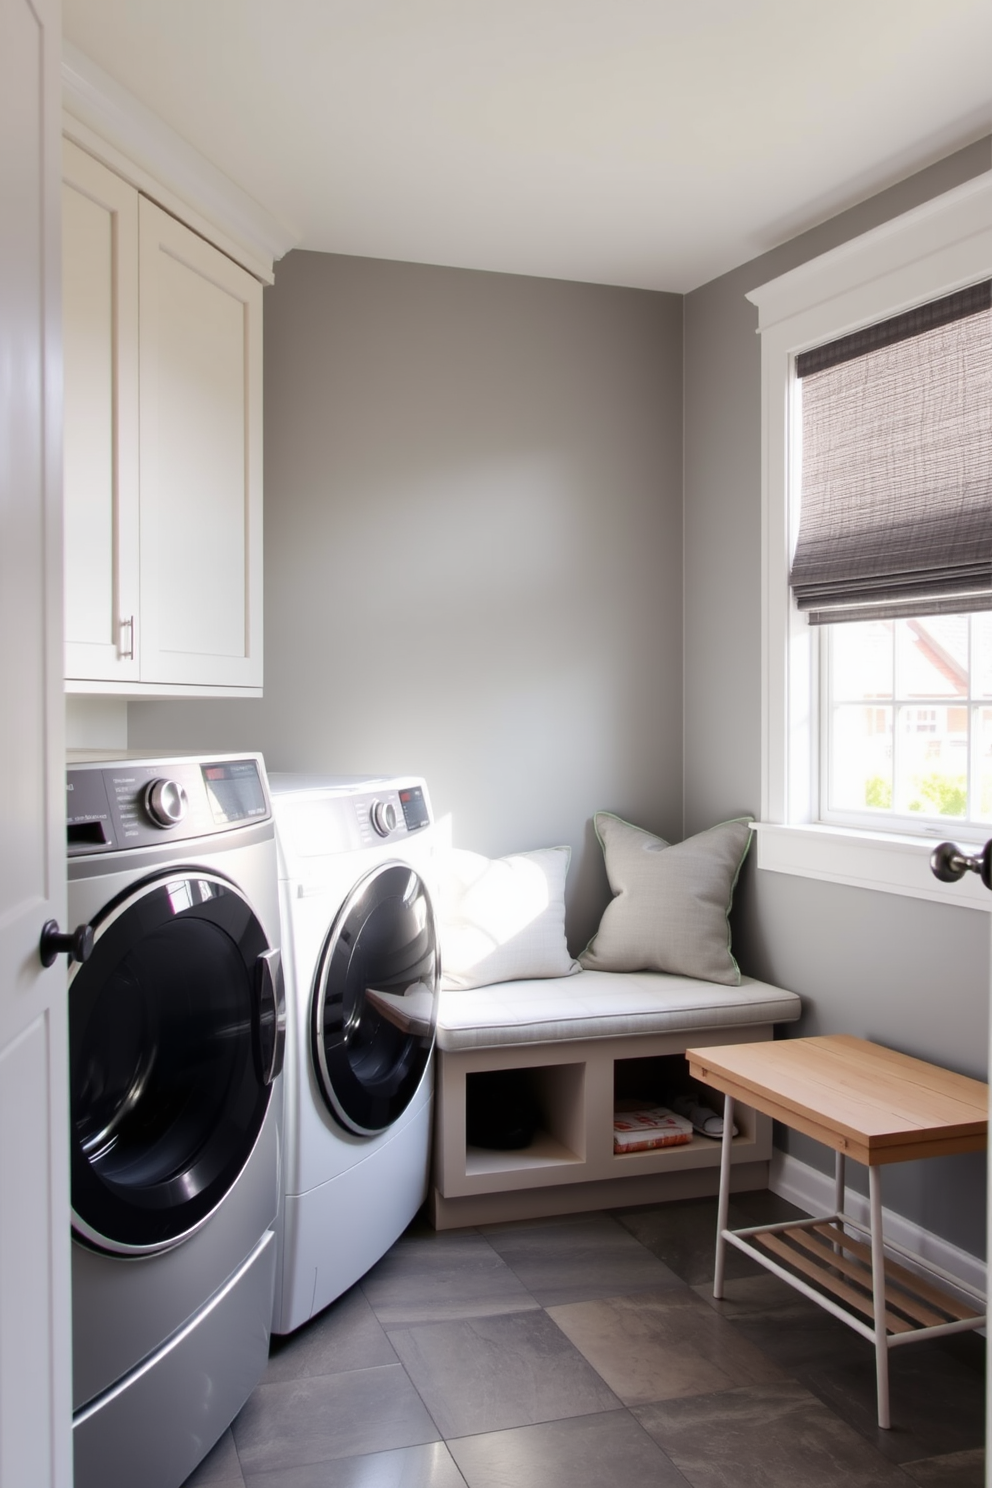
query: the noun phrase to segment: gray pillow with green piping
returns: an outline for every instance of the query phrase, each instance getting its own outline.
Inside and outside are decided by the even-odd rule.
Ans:
[[[740,984],[740,971],[731,951],[729,916],[734,887],[750,844],[749,816],[728,821],[674,845],[605,811],[594,815],[595,830],[603,850],[608,880],[614,897],[605,910],[598,930],[578,959],[584,969],[616,972],[654,970],[732,986]]]

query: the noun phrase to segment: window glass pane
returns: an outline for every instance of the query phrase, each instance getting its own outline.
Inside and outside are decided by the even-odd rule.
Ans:
[[[893,793],[892,722],[893,709],[889,706],[842,705],[833,709],[829,794],[831,808],[839,810],[891,810]]]
[[[992,707],[983,707],[975,710],[974,716],[975,742],[975,763],[974,767],[975,783],[972,815],[975,820],[992,821]]]
[[[899,707],[895,802],[895,812],[959,818],[967,815],[968,712],[966,705],[952,707],[922,704]]]
[[[893,660],[892,643],[893,621],[870,621],[831,626],[832,695],[836,701],[848,701],[891,698],[893,693]]]
[[[980,612],[972,615],[973,681],[973,696],[992,699],[992,612]]]
[[[827,670],[823,743],[830,753],[826,763],[824,812],[861,818],[867,813],[886,812],[905,821],[904,830],[916,819],[992,823],[992,611],[825,627],[823,660]]]
[[[968,697],[968,615],[938,615],[896,621],[897,693],[903,698]]]

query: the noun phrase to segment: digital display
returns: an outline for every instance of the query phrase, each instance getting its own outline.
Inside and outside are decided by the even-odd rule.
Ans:
[[[428,825],[430,820],[422,788],[418,786],[403,789],[398,792],[399,799],[402,807],[405,823],[408,831],[414,831],[421,827]]]
[[[203,765],[201,769],[214,820],[219,823],[227,823],[267,816],[266,801],[256,762],[251,759]]]

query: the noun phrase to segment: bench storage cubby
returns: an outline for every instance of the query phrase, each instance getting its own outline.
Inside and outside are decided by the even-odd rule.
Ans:
[[[664,974],[585,971],[574,977],[502,983],[473,990],[443,992],[438,1025],[434,1170],[430,1205],[432,1222],[439,1229],[711,1194],[718,1189],[720,1141],[698,1135],[685,1145],[619,1155],[613,1153],[613,1114],[617,1098],[634,1097],[660,1103],[692,1087],[684,1057],[685,1048],[771,1039],[775,1025],[799,1017],[800,999],[791,992],[746,978],[735,988]],[[466,1140],[466,1093],[473,1076],[492,1070],[523,1071],[537,1114],[537,1131],[528,1147],[507,1151],[469,1146]],[[771,1150],[771,1121],[739,1104],[735,1113],[739,1132],[733,1143],[733,1188],[765,1187]],[[722,1097],[713,1094],[712,1105],[722,1111]]]

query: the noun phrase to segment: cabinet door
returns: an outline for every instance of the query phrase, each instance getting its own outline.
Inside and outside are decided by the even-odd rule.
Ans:
[[[63,305],[64,337],[65,677],[129,682],[139,677],[136,623],[138,602],[138,196],[135,190],[71,142],[63,142]]]
[[[141,673],[144,683],[262,687],[261,547],[261,285],[235,263],[143,197],[139,207],[140,265]]]

